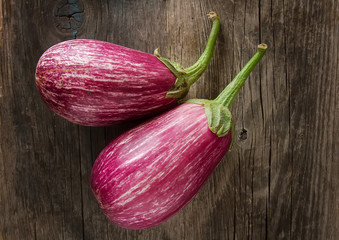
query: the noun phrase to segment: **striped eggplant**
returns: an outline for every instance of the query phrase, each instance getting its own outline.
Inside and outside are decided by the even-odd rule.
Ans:
[[[107,218],[121,227],[131,229],[143,229],[155,226],[163,222],[175,214],[189,202],[204,184],[227,152],[232,142],[233,130],[232,117],[228,109],[250,73],[266,52],[267,45],[259,44],[257,52],[235,78],[222,92],[215,100],[192,99],[161,115],[139,126],[124,133],[107,145],[99,155],[94,164],[91,175],[91,186],[94,194]]]
[[[36,68],[35,80],[41,97],[50,109],[58,115],[74,123],[89,126],[104,126],[157,113],[173,106],[186,95],[190,87],[202,74],[206,69],[212,57],[220,26],[219,18],[216,13],[212,12],[207,15],[213,22],[213,26],[205,49],[202,55],[195,64],[188,68],[184,69],[177,63],[160,56],[157,49],[153,55],[102,41],[85,39],[69,40],[55,45],[48,49],[40,58]]]

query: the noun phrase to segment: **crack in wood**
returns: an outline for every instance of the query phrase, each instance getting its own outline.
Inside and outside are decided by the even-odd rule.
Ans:
[[[3,19],[2,6],[3,2],[2,4],[2,0],[0,0],[0,31],[2,31],[3,27]]]

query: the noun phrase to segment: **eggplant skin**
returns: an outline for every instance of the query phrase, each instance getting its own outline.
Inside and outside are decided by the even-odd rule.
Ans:
[[[124,133],[107,145],[99,155],[94,164],[91,175],[91,184],[92,190],[107,218],[120,227],[131,229],[143,229],[155,226],[167,220],[185,206],[198,192],[227,152],[231,143],[231,132],[223,137],[219,137],[210,131],[203,106],[191,103],[185,103],[139,126]]]
[[[166,93],[174,85],[176,78],[173,74],[156,56],[103,41],[84,39],[76,39],[62,42],[51,47],[41,56],[37,65],[35,77],[37,87],[42,98],[49,108],[58,115],[74,123],[89,126],[106,126],[128,120],[158,113],[174,105],[178,100],[171,98],[165,98]]]

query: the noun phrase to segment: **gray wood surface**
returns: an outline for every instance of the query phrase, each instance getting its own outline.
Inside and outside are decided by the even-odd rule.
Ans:
[[[339,233],[339,59],[339,4],[337,0],[316,1],[312,0],[254,0],[250,1],[192,0],[138,0],[133,1],[109,0],[104,1],[76,0],[61,1],[43,0],[0,0],[0,239],[128,239],[167,240],[190,239],[195,240],[218,239],[338,239]],[[254,70],[231,109],[236,121],[236,137],[234,146],[193,201],[174,217],[160,226],[140,231],[126,230],[115,226],[105,218],[91,192],[89,182],[91,167],[101,149],[118,134],[136,125],[139,121],[103,128],[94,128],[75,125],[53,114],[40,99],[34,83],[35,66],[41,54],[50,46],[64,40],[75,38],[95,38],[150,53],[158,46],[162,54],[187,66],[194,63],[203,50],[212,25],[205,15],[212,10],[217,11],[221,19],[221,30],[214,57],[207,71],[191,89],[188,98],[214,98],[236,74],[255,52],[257,43],[266,42],[270,48],[259,66]]]

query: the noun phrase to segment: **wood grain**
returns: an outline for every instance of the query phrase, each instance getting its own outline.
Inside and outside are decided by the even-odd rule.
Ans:
[[[336,239],[339,234],[339,56],[339,3],[335,0],[318,1],[306,0],[297,1],[259,0],[252,1],[154,0],[125,1],[53,0],[0,0],[0,232],[0,239],[146,239],[151,240],[204,239]],[[188,98],[215,98],[254,53],[258,42],[268,43],[269,50],[258,67],[252,73],[231,109],[236,122],[236,137],[234,146],[193,201],[167,222],[154,228],[139,231],[125,230],[110,223],[103,215],[90,189],[89,180],[92,165],[102,148],[116,136],[139,123],[139,121],[103,128],[94,128],[78,126],[56,116],[41,101],[34,82],[35,66],[42,53],[53,44],[72,38],[89,38],[107,41],[150,53],[159,46],[161,54],[181,63],[186,67],[195,62],[203,50],[211,27],[206,15],[211,10],[217,11],[221,19],[221,29],[214,57],[209,67],[202,77],[191,89]]]

